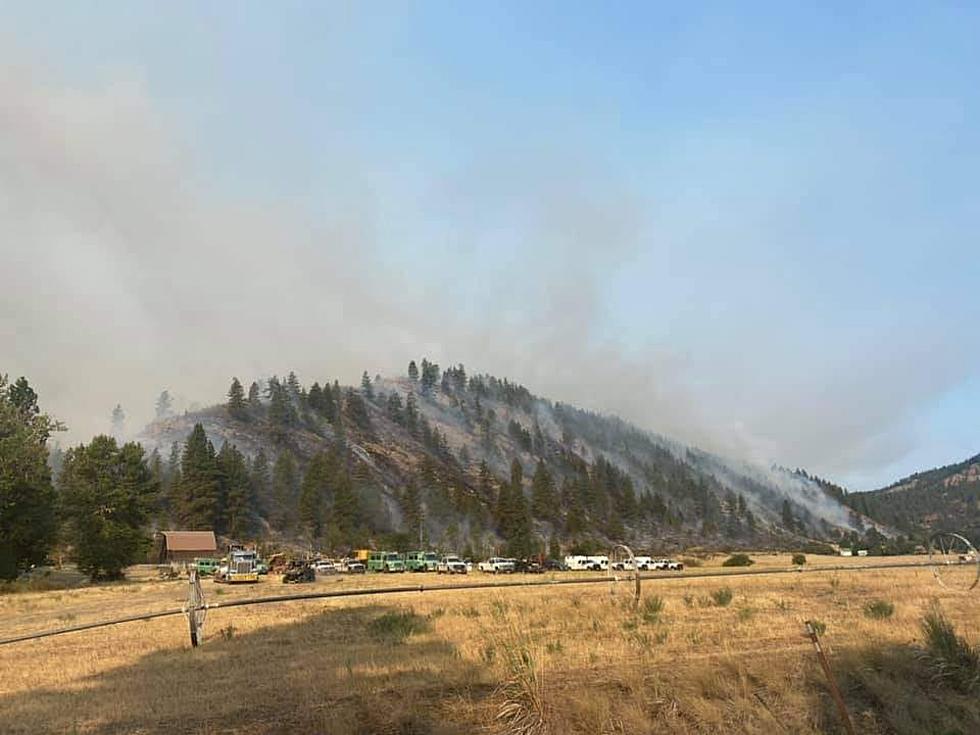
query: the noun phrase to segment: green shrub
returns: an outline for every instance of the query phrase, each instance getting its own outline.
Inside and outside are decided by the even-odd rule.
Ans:
[[[806,557],[803,553],[798,553],[793,555],[792,560],[792,564],[799,566],[802,566],[806,564]]]
[[[886,619],[891,617],[894,612],[894,605],[886,600],[874,600],[865,605],[864,612],[867,617],[874,619]]]
[[[711,593],[711,597],[715,604],[720,607],[728,606],[731,602],[733,598],[733,593],[731,589],[727,587],[725,587]]]
[[[750,566],[755,563],[746,553],[738,553],[732,555],[722,563],[722,567],[745,567]]]

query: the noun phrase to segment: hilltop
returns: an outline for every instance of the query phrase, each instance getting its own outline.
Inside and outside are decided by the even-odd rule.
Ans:
[[[305,387],[295,375],[254,382],[247,394],[236,378],[226,403],[154,421],[139,435],[170,502],[161,523],[188,525],[195,521],[180,505],[196,502],[180,478],[187,439],[199,423],[216,455],[235,447],[248,471],[247,524],[239,523],[239,535],[300,540],[330,547],[367,543],[388,537],[405,544],[422,537],[431,544],[481,551],[506,545],[515,553],[561,544],[563,548],[595,546],[618,540],[665,550],[696,546],[797,546],[809,539],[838,540],[863,521],[816,482],[787,471],[729,460],[641,429],[617,417],[599,414],[538,396],[518,383],[488,375],[468,375],[461,364],[444,370],[424,359],[404,376],[364,378],[357,388],[327,381]],[[219,506],[212,520],[219,527],[231,523]]]
[[[912,474],[889,485],[874,491],[850,493],[846,498],[847,504],[864,514],[895,527],[903,532],[921,536],[933,531],[950,530],[960,532],[972,539],[980,539],[980,453],[960,462]]]

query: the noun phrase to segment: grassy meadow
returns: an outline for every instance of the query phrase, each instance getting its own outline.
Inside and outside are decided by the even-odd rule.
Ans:
[[[961,595],[939,586],[928,569],[898,568],[862,571],[824,571],[766,576],[684,579],[675,574],[644,581],[641,608],[633,613],[625,584],[412,593],[210,610],[202,647],[191,650],[183,616],[133,623],[0,647],[0,733],[512,733],[805,733],[844,732],[812,646],[803,635],[803,620],[815,620],[858,733],[980,733],[980,696],[945,678],[924,652],[921,619],[930,606],[938,604],[963,638],[975,645],[980,639],[979,594]],[[149,569],[136,569],[125,582],[66,590],[14,592],[0,595],[0,637],[179,606],[186,597],[186,581],[158,581]],[[274,576],[256,586],[232,587],[203,583],[208,601],[322,589],[461,582],[460,578],[405,574],[320,578],[314,585],[284,586]],[[753,555],[757,567],[790,568],[789,555]],[[809,557],[810,566],[889,561]],[[704,560],[702,569],[720,567],[721,556]]]

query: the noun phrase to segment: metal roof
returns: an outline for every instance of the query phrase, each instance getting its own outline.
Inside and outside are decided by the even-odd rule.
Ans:
[[[215,551],[217,547],[214,531],[166,531],[161,532],[165,539],[167,549],[171,551]]]

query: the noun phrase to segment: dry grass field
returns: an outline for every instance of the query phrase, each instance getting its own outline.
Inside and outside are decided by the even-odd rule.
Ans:
[[[980,733],[980,699],[934,677],[936,669],[922,654],[921,618],[936,601],[966,640],[980,641],[980,594],[960,595],[939,586],[928,569],[905,568],[721,578],[644,580],[640,613],[632,613],[624,584],[412,593],[211,610],[202,647],[191,650],[183,617],[133,623],[0,647],[0,731],[7,733],[475,733],[539,732],[544,733],[807,733],[843,731],[811,644],[803,636],[803,620],[814,619],[825,625],[823,640],[858,733]],[[136,570],[130,581],[106,586],[0,595],[0,637],[181,605],[187,582],[154,580],[147,571]],[[208,600],[369,586],[460,582],[431,575],[328,577],[313,585],[283,586],[274,578],[253,587],[203,586]],[[758,567],[790,568],[787,555],[753,555]],[[810,558],[810,566],[890,560]],[[867,605],[877,600],[893,604],[893,613],[874,615]],[[718,566],[723,557],[715,557],[697,571]]]

